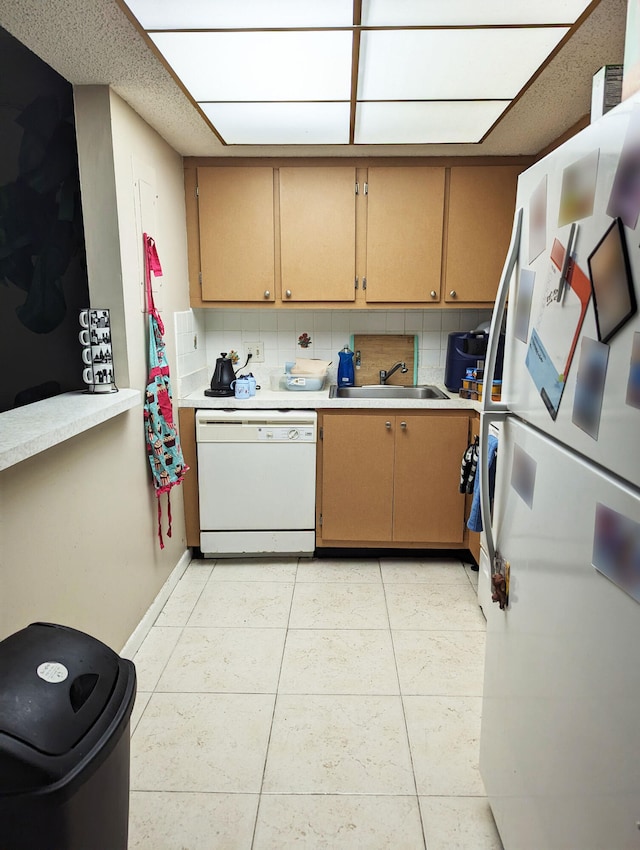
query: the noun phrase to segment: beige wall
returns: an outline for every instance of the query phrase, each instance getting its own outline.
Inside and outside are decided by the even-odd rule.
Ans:
[[[156,500],[152,490],[145,449],[141,406],[0,473],[0,639],[38,619],[58,622],[87,631],[120,651],[186,549],[181,489],[176,487],[172,496],[173,534],[160,552],[156,534]],[[175,374],[175,340],[173,312],[188,309],[185,215],[181,158],[120,99],[105,87],[82,87],[76,90],[78,141],[92,306],[112,308],[116,379],[120,385],[144,389],[147,357],[146,321],[141,308],[141,234],[138,230],[135,185],[138,173],[154,176],[157,193],[155,208],[156,240],[165,275],[161,298],[171,370]],[[166,521],[166,497],[162,501]]]

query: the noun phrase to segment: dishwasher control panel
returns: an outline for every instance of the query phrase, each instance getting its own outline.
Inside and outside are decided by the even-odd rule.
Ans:
[[[201,409],[196,412],[196,439],[198,444],[209,443],[275,443],[286,444],[315,443],[317,439],[317,415],[314,411],[246,410],[211,410]]]
[[[315,428],[312,427],[299,425],[300,426],[269,426],[257,427],[257,439],[260,441],[273,442],[315,442]]]

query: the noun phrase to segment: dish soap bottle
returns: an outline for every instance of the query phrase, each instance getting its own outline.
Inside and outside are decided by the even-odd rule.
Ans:
[[[354,352],[350,350],[347,345],[338,353],[339,359],[337,380],[338,386],[354,386],[354,366],[353,362]]]

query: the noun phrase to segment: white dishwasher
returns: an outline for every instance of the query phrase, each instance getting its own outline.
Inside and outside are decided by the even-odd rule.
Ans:
[[[196,432],[198,465],[200,528],[200,547],[205,558],[243,555],[312,554],[315,547],[315,505],[317,414],[308,410],[219,410],[204,409],[196,411]]]

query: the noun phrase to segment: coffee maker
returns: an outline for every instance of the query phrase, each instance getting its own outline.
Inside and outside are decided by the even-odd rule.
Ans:
[[[483,369],[486,355],[488,340],[488,332],[471,331],[473,332],[453,332],[448,334],[448,340],[444,384],[451,392],[458,392],[462,386],[462,382],[465,376],[467,368],[477,369],[480,362],[480,368]],[[498,346],[494,378],[501,381],[502,376],[504,352],[504,334],[501,332]]]

